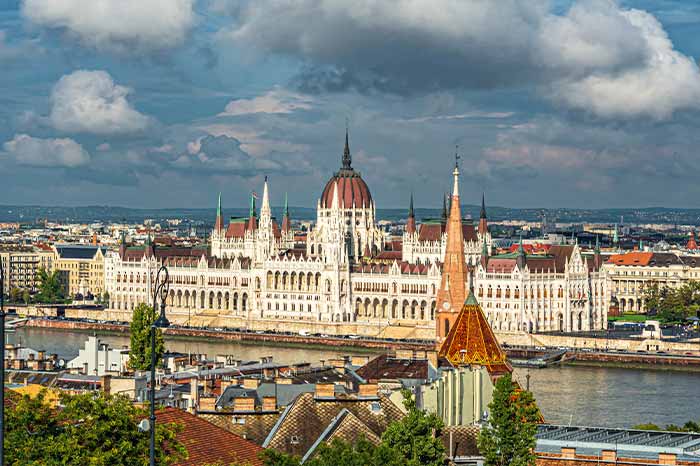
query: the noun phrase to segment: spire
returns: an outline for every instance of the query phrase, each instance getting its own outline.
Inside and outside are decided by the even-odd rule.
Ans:
[[[599,237],[600,236],[596,235],[596,239],[594,252],[597,254],[600,254],[600,250]]]
[[[695,230],[694,227],[691,231],[688,242],[687,241],[686,249],[690,250],[694,250],[698,249],[698,244],[697,246]]]
[[[262,200],[260,212],[260,216],[261,220],[269,220],[271,217],[271,211],[269,198],[268,183],[268,178],[269,177],[265,176],[264,181]]]
[[[120,234],[119,254],[122,259],[124,258],[126,250],[126,234],[124,230],[122,230]]]
[[[521,235],[519,240],[519,244],[517,257],[516,262],[518,266],[521,270],[523,269],[526,263],[526,255],[522,239],[522,235]]]
[[[478,231],[479,235],[484,236],[488,233],[488,227],[486,210],[485,205],[485,195],[486,194],[482,193],[482,201],[480,214],[480,218],[478,226]]]
[[[485,236],[482,241],[481,262],[482,265],[485,269],[487,265],[489,257],[489,252]]]
[[[416,232],[416,227],[414,209],[413,194],[411,193],[409,206],[408,215],[406,226],[406,233],[412,234]]]
[[[496,376],[512,372],[512,368],[507,361],[507,357],[500,346],[485,316],[481,307],[473,293],[469,292],[468,296],[461,307],[455,320],[439,349],[438,356],[446,359],[455,367],[468,365],[485,367],[491,375]]]
[[[217,210],[215,223],[214,230],[218,232],[222,231],[224,229],[222,213],[221,202],[221,193],[219,193],[218,197]]]
[[[342,169],[350,170],[352,169],[351,165],[352,159],[351,161],[351,156],[349,148],[349,141],[347,123],[346,124],[346,128],[345,143],[343,155],[342,160]]]
[[[443,196],[443,202],[442,215],[442,219],[443,223],[446,223],[448,215],[447,204],[447,196]]]
[[[256,230],[257,228],[256,214],[255,193],[251,193],[251,197],[250,204],[248,224],[247,229],[250,230]]]
[[[613,241],[614,245],[618,246],[619,242],[618,226],[616,222],[614,226]]]
[[[459,170],[456,166],[453,175],[455,176],[452,200],[446,226],[446,244],[442,270],[441,284],[437,294],[437,306],[438,314],[436,319],[438,340],[445,338],[452,327],[463,305],[467,292],[467,268],[464,255],[464,243],[460,207],[458,183]]]
[[[640,236],[638,248],[639,251],[643,251],[644,249],[643,240]]]
[[[287,193],[285,193],[285,197],[283,214],[282,229],[283,232],[289,232],[291,228],[289,216]]]

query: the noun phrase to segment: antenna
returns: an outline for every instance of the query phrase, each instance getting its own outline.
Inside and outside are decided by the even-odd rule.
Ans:
[[[461,158],[461,157],[459,154],[459,147],[458,143],[455,147],[455,167],[458,168],[459,168],[459,162]]]

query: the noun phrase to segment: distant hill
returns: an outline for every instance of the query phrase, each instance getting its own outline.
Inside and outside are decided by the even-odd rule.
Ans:
[[[51,221],[88,223],[95,222],[120,222],[139,223],[146,219],[157,221],[175,218],[186,219],[195,224],[210,224],[214,221],[215,209],[185,209],[181,208],[163,209],[143,209],[107,206],[58,207],[42,206],[23,206],[1,205],[0,210],[0,222],[12,222],[33,223],[45,218]],[[491,206],[487,207],[489,220],[509,220],[540,221],[544,213],[548,222],[570,222],[581,223],[588,222],[611,223],[620,222],[620,218],[624,216],[624,223],[692,224],[700,226],[700,209],[680,209],[655,207],[631,209],[618,208],[604,209],[568,209],[564,208],[550,209],[529,208],[521,209]],[[297,220],[315,220],[316,209],[303,207],[290,207],[291,216]],[[395,221],[405,219],[407,209],[378,209],[378,218]],[[415,215],[419,218],[435,218],[441,216],[441,209],[428,209],[418,208]],[[480,209],[479,205],[462,205],[463,215],[478,219]],[[233,208],[223,210],[226,217],[248,215],[248,208]],[[273,207],[273,214],[281,219],[282,207]]]

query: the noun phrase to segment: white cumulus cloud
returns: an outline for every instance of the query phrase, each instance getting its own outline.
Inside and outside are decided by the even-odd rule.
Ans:
[[[564,14],[553,11],[552,2],[544,0],[397,0],[393,2],[378,0],[295,0],[258,0],[243,7],[236,23],[220,35],[267,53],[299,58],[307,66],[297,78],[302,90],[307,93],[360,89],[402,94],[418,94],[457,89],[485,89],[528,86],[536,88],[562,106],[580,109],[600,117],[634,118],[639,117],[666,118],[676,111],[700,105],[700,77],[693,59],[676,50],[658,21],[650,13],[622,6],[617,0],[575,0]]]
[[[22,0],[22,14],[35,24],[52,29],[63,31],[76,38],[85,45],[101,50],[124,52],[146,52],[171,48],[182,43],[195,21],[195,14],[193,10],[194,0]]]
[[[57,82],[52,91],[50,98],[51,107],[49,117],[50,122],[56,129],[67,132],[80,132],[100,134],[112,134],[133,132],[146,128],[149,123],[149,118],[135,110],[128,101],[127,97],[130,92],[129,88],[115,84],[111,76],[106,71],[96,71],[80,70],[64,76]]]
[[[3,146],[5,153],[11,157],[19,164],[40,167],[77,167],[89,163],[90,159],[90,155],[80,144],[73,140],[68,138],[50,139],[44,139],[32,137],[26,134],[16,134],[13,139],[4,143]]]
[[[296,110],[306,110],[311,109],[313,100],[310,97],[278,88],[275,88],[262,95],[249,99],[240,99],[229,102],[226,106],[224,111],[218,116],[234,116],[259,113],[280,114],[286,114],[291,113]]]

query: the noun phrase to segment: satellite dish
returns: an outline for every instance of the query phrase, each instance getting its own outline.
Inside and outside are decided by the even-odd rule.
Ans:
[[[59,359],[57,363],[58,367],[62,368],[66,365],[66,361],[63,359]]]

